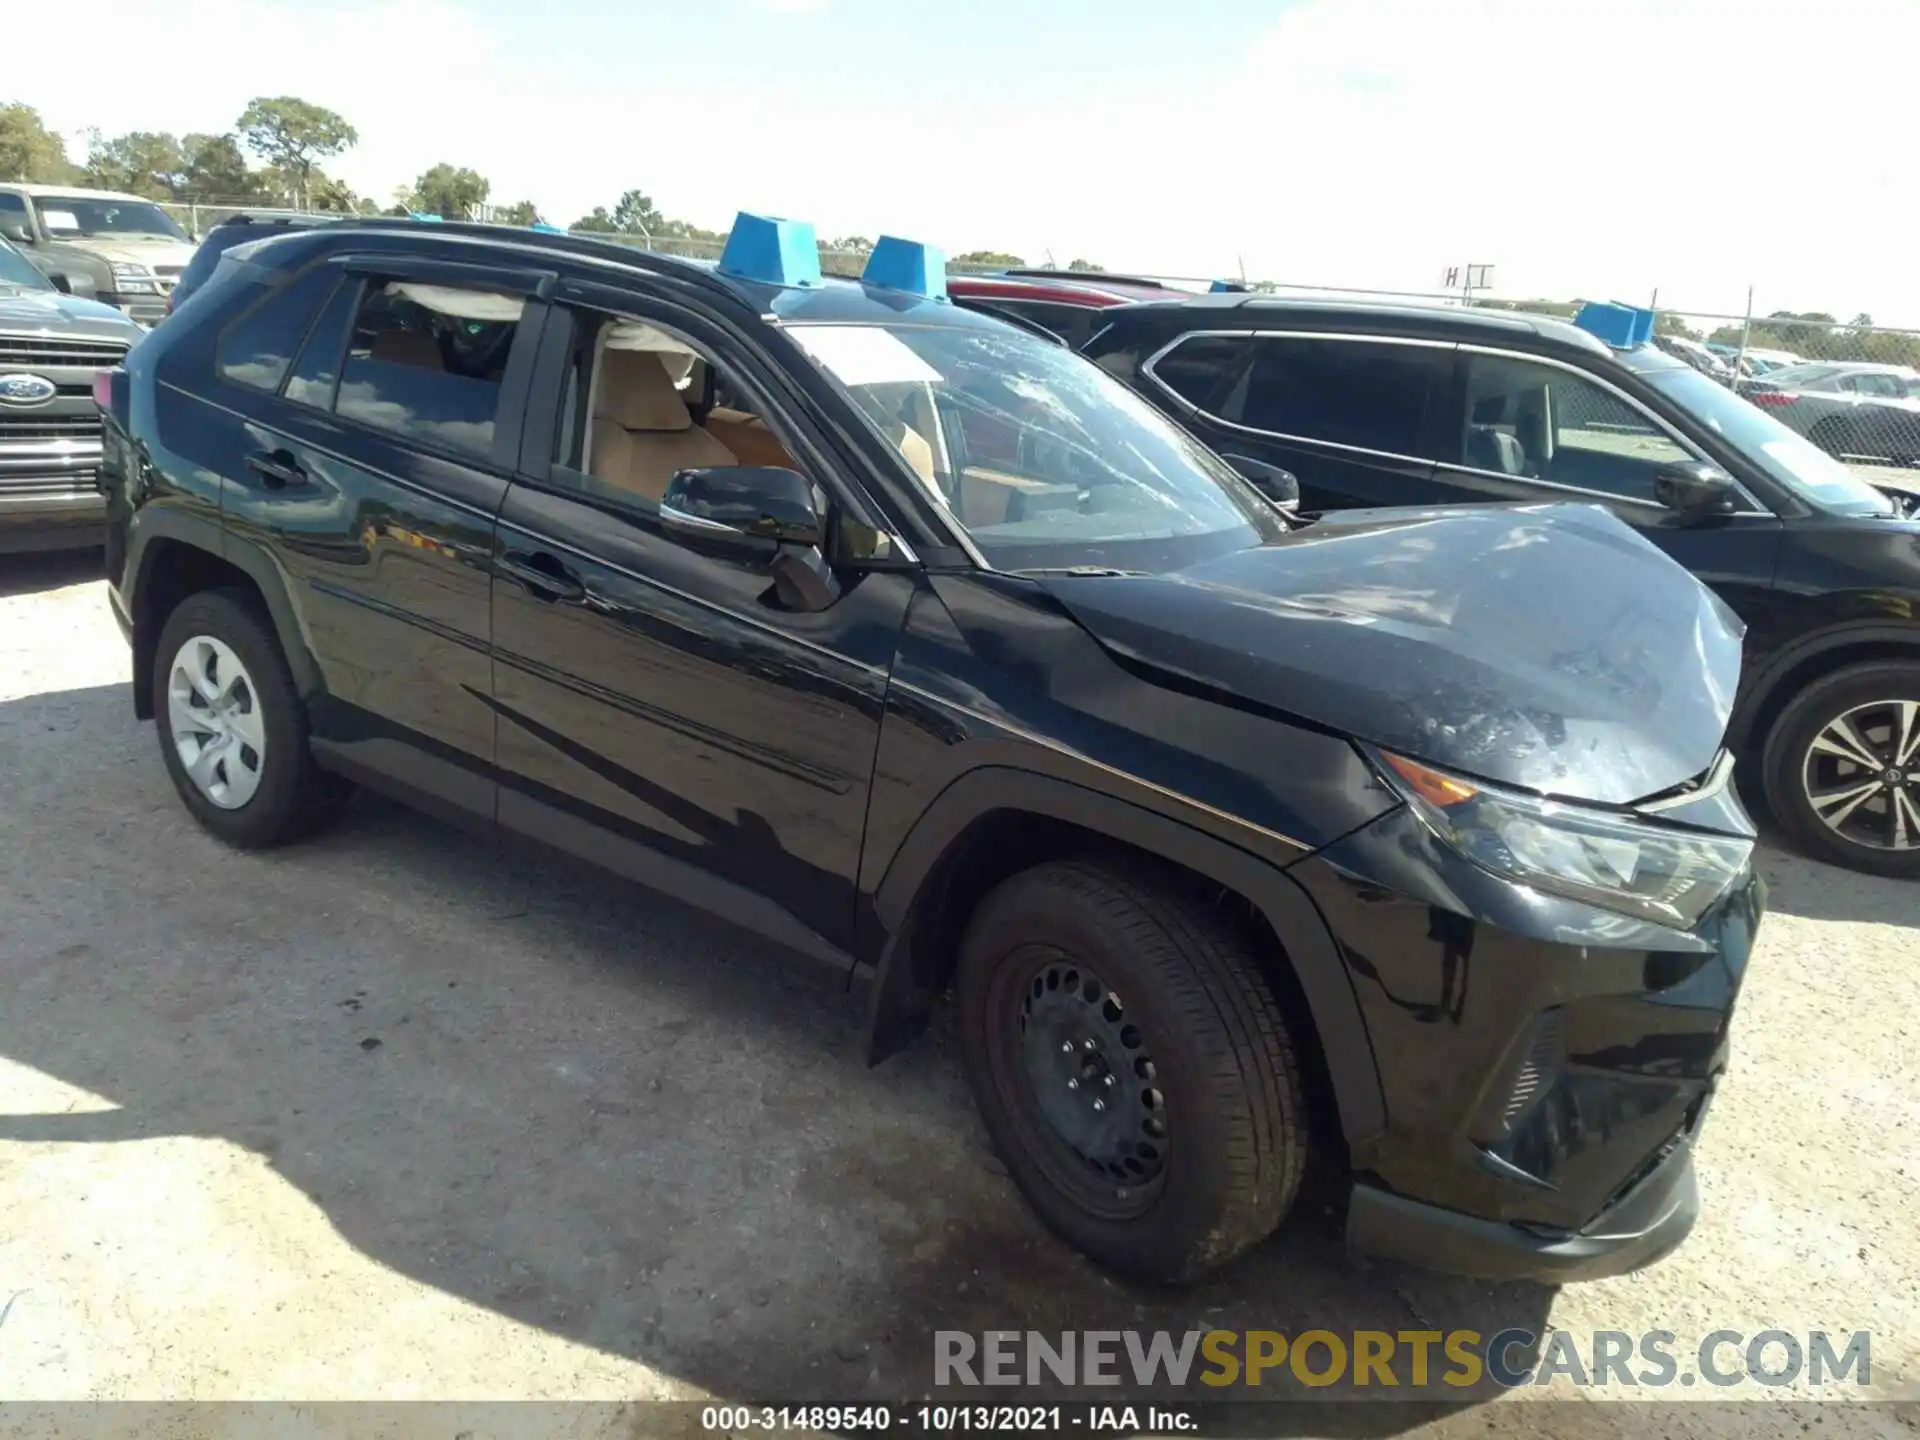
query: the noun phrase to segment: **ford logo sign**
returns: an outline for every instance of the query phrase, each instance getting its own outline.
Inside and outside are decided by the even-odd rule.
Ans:
[[[28,374],[0,375],[0,405],[22,408],[34,407],[48,403],[56,397],[57,388],[54,382],[40,375]]]

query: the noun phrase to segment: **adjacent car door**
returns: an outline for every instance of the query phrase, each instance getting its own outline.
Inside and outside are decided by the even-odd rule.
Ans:
[[[507,490],[544,306],[529,298],[542,283],[541,274],[371,254],[319,263],[272,290],[224,331],[215,358],[223,401],[241,421],[224,473],[224,520],[231,535],[256,545],[277,563],[326,689],[310,706],[316,747],[349,769],[405,787],[427,806],[493,819],[494,714],[491,707],[490,578],[494,516]]]
[[[1190,332],[1143,363],[1145,382],[1175,402],[1170,408],[1212,448],[1227,458],[1242,454],[1292,472],[1299,481],[1302,510],[1425,504],[1434,500],[1435,402],[1448,380],[1453,350],[1452,344],[1372,336],[1325,335],[1299,332]]]
[[[764,567],[695,554],[662,531],[658,495],[675,467],[755,463],[798,469],[840,503],[846,496],[831,446],[769,363],[727,322],[655,296],[579,283],[562,286],[542,357],[521,463],[499,517],[493,588],[494,704],[499,716],[500,822],[620,870],[809,952],[843,963],[853,938],[855,881],[889,666],[916,578],[913,572],[844,574],[838,601],[808,613],[783,608]],[[660,392],[660,364],[684,385],[678,399]],[[634,392],[640,376],[652,376],[651,393]]]
[[[1433,484],[1442,499],[1458,502],[1580,502],[1604,504],[1724,596],[1741,613],[1753,621],[1772,586],[1782,523],[1753,497],[1740,490],[1737,513],[1707,517],[1682,516],[1655,499],[1655,475],[1663,465],[1707,458],[1629,395],[1600,378],[1563,362],[1461,345],[1447,409],[1449,416]]]

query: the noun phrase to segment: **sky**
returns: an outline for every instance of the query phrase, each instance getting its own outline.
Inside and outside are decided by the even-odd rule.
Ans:
[[[1757,312],[1818,310],[1920,327],[1920,171],[1913,162],[1920,119],[1920,3],[1894,0],[976,0],[964,7],[910,0],[318,0],[91,0],[90,29],[150,41],[92,47],[59,63],[7,66],[0,99],[32,103],[84,159],[84,130],[224,131],[253,95],[294,94],[337,110],[359,129],[360,145],[327,168],[380,200],[438,161],[488,176],[496,202],[530,199],[562,225],[637,186],[667,214],[721,229],[740,208],[812,220],[821,236],[896,233],[958,253],[981,247],[1168,275],[1245,275],[1290,284],[1434,291],[1450,264],[1491,263],[1496,296],[1614,298],[1701,313],[1739,314],[1753,285]]]

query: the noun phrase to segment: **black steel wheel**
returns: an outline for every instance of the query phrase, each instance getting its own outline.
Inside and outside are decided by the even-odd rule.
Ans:
[[[1279,1225],[1297,1192],[1305,1162],[1307,1124],[1298,1066],[1277,1006],[1246,939],[1218,911],[1189,897],[1154,870],[1122,861],[1052,861],[1010,878],[980,902],[963,939],[958,985],[962,1039],[975,1097],[1010,1174],[1046,1223],[1086,1253],[1117,1270],[1159,1281],[1189,1281],[1258,1242]]]

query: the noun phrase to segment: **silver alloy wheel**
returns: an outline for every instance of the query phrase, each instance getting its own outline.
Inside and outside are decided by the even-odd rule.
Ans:
[[[1814,738],[1803,761],[1802,782],[1806,797],[1815,814],[1835,833],[1852,843],[1879,850],[1908,851],[1920,848],[1920,700],[1880,700],[1857,705],[1831,720]]]
[[[255,795],[261,778],[265,746],[264,726],[253,682],[231,646],[210,635],[196,635],[186,641],[172,660],[168,686],[168,719],[170,736],[186,774],[197,789],[214,805],[231,811],[243,807]]]

